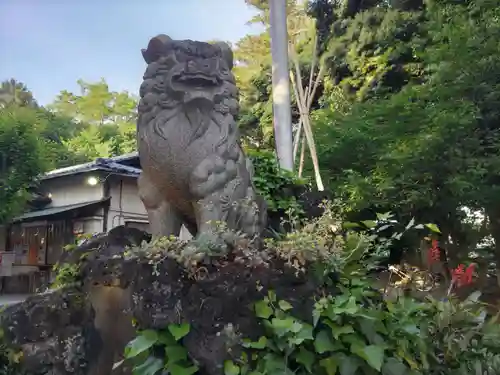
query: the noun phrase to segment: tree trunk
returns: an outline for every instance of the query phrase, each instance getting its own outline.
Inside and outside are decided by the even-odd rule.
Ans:
[[[286,0],[270,0],[270,24],[271,44],[272,66],[272,87],[273,119],[276,148],[280,168],[287,170],[292,171],[294,166],[293,157],[292,122],[291,113],[290,92],[288,72],[288,44]]]

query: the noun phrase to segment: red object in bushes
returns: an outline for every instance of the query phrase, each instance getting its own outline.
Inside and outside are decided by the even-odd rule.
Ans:
[[[475,269],[475,264],[470,264],[466,269],[463,264],[459,264],[455,269],[451,270],[452,277],[452,281],[455,282],[458,287],[464,286],[472,283]]]
[[[432,240],[432,244],[430,249],[428,251],[428,255],[427,253],[428,259],[428,264],[430,265],[440,261],[440,251],[437,240]]]

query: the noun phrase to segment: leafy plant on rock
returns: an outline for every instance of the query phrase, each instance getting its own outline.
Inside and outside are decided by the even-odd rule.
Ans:
[[[57,263],[53,266],[53,270],[56,274],[55,280],[51,286],[51,288],[60,288],[66,286],[73,285],[79,283],[80,279],[80,269],[82,263],[91,252],[86,252],[80,255],[80,259],[75,263]],[[76,250],[80,244],[88,240],[92,237],[92,234],[81,234],[76,237],[74,243],[71,243],[64,246],[63,250],[67,252],[71,252]]]
[[[262,320],[267,334],[255,342],[243,341],[244,346],[255,350],[253,365],[258,374],[274,373],[321,374],[333,375],[338,373],[342,375],[387,373],[388,370],[403,374],[410,368],[405,358],[412,358],[410,345],[401,345],[401,343],[417,342],[419,338],[417,329],[400,329],[399,335],[394,336],[394,332],[389,333],[392,321],[384,321],[385,313],[377,309],[375,305],[367,302],[369,297],[375,297],[375,292],[367,289],[365,284],[357,280],[356,286],[337,296],[327,296],[318,300],[314,308],[311,322],[303,322],[293,317],[290,313],[292,306],[284,300],[277,301],[273,292],[255,306],[256,315]],[[243,363],[242,368],[244,374],[246,369]],[[411,361],[412,365],[417,365]]]
[[[271,151],[259,150],[248,150],[247,152],[253,163],[255,174],[253,180],[256,188],[260,195],[264,197],[268,205],[268,209],[272,211],[281,211],[285,212],[289,210],[300,213],[301,209],[294,194],[297,188],[305,186],[305,181],[299,178],[290,172],[280,169],[277,163],[275,154]]]
[[[79,264],[55,264],[52,271],[56,272],[56,276],[54,281],[51,287],[55,289],[70,285],[75,283],[78,281],[79,271]]]
[[[161,371],[165,371],[172,375],[192,375],[198,371],[198,367],[192,363],[188,356],[187,350],[182,346],[181,341],[190,331],[190,325],[186,323],[182,324],[172,324],[163,330],[151,330],[151,329],[139,331],[137,336],[126,346],[124,353],[124,360],[115,363],[114,369],[126,362],[132,363],[133,368],[132,370],[134,375],[154,375]]]
[[[377,223],[362,223],[368,230],[356,233],[351,226],[344,227],[333,209],[327,207],[323,217],[299,229],[301,241],[295,242],[289,238],[281,241],[273,240],[269,244],[282,257],[288,249],[290,264],[311,277],[319,276],[322,285],[312,303],[309,317],[297,318],[294,302],[285,300],[269,289],[267,295],[253,306],[256,319],[261,323],[262,333],[256,340],[237,335],[242,350],[230,350],[226,361],[220,364],[226,375],[276,375],[281,374],[314,375],[464,375],[468,374],[497,375],[500,369],[500,328],[496,318],[488,319],[485,308],[478,302],[480,294],[475,292],[465,301],[451,300],[439,301],[432,299],[418,300],[406,297],[395,300],[384,299],[381,292],[372,287],[373,283],[367,272],[376,254],[401,233],[392,234],[385,240]],[[189,324],[169,325],[165,330],[143,330],[126,346],[124,362],[132,362],[134,375],[153,375],[163,372],[175,375],[191,375],[198,371],[198,366],[192,364],[181,339],[189,333]],[[411,220],[402,231],[426,228],[435,232],[440,230],[433,224],[420,225]],[[378,215],[379,222],[388,221],[390,214]],[[299,249],[293,251],[294,243]]]

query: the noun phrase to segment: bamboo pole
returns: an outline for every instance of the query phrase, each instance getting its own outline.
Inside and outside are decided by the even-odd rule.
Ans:
[[[301,177],[302,177],[303,170],[305,158],[306,141],[305,143],[306,138],[303,135],[301,143],[301,150],[299,162],[298,176]]]
[[[294,165],[295,163],[297,154],[299,146],[300,141],[302,136],[302,120],[303,119],[299,118],[298,128],[295,135],[293,143],[293,155]]]
[[[309,148],[313,165],[316,183],[319,191],[323,191],[324,187],[320,172],[316,149],[312,132],[309,119],[309,114],[306,107],[306,103],[309,101],[304,96],[304,90],[301,83],[301,79],[300,66],[295,55],[293,55],[293,60],[295,67],[295,77],[292,71],[290,75],[295,96],[296,95],[300,115],[304,128],[305,137]]]

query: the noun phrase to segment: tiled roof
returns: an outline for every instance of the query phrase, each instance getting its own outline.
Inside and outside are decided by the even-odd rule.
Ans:
[[[17,222],[37,218],[45,217],[55,215],[61,213],[71,211],[80,208],[101,204],[109,200],[110,197],[99,200],[86,202],[64,206],[52,207],[36,210],[30,211],[23,214],[13,219],[12,222]]]
[[[141,169],[125,165],[120,163],[134,158],[138,158],[138,152],[133,153],[110,158],[99,158],[92,162],[77,165],[50,171],[43,175],[40,179],[45,180],[64,176],[93,171],[103,171],[115,174],[125,175],[133,177],[138,177],[141,172]]]

